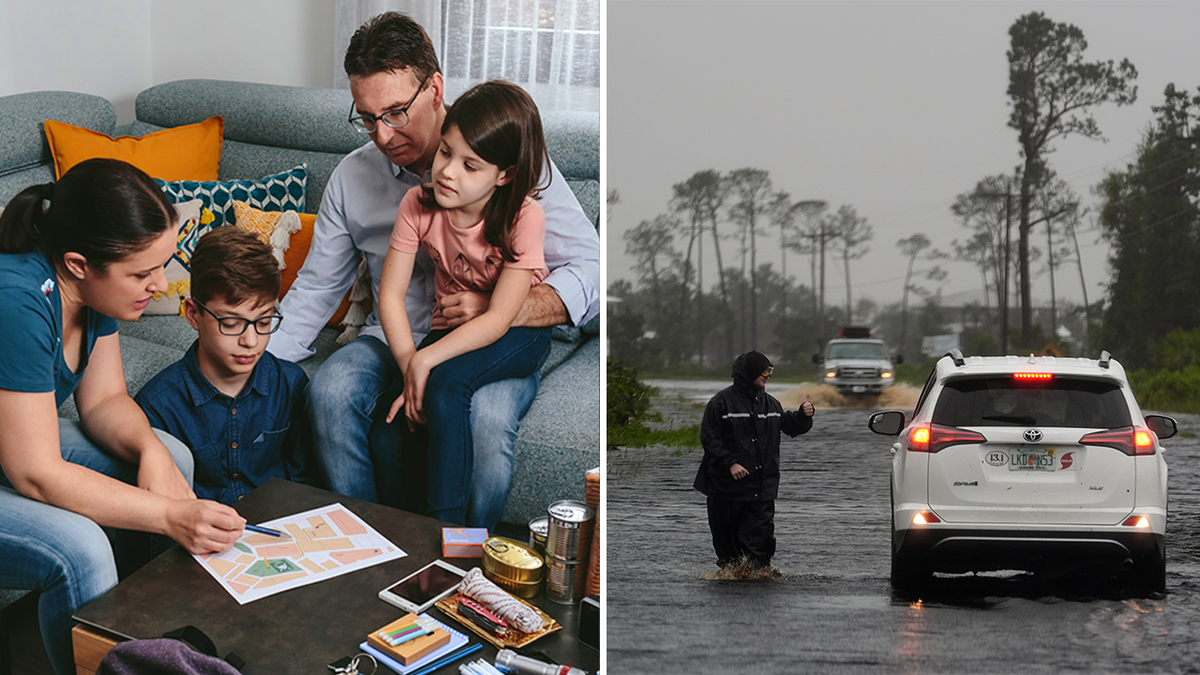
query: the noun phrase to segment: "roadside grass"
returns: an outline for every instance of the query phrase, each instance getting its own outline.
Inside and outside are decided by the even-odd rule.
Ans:
[[[608,444],[613,445],[641,448],[659,445],[682,448],[701,448],[699,424],[673,429],[653,429],[640,424],[608,429]]]

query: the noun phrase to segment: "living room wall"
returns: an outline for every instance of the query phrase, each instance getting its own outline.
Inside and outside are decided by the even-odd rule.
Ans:
[[[136,94],[151,85],[183,78],[229,79],[302,86],[333,87],[334,57],[333,0],[73,0],[0,0],[0,95],[50,89],[86,92],[106,97],[115,105],[119,125],[133,121]]]

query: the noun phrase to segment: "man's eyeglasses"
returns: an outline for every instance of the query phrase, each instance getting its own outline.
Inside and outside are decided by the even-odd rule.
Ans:
[[[410,121],[408,111],[422,91],[430,76],[426,76],[421,82],[412,97],[404,106],[385,112],[379,117],[365,113],[355,117],[356,105],[353,101],[348,121],[359,133],[372,133],[376,131],[379,121],[391,128],[396,129],[405,127]]]
[[[766,378],[770,378],[772,376],[774,368],[773,366],[767,366],[762,373],[762,377]]]
[[[197,299],[192,298],[193,302],[217,320],[220,333],[229,336],[241,336],[252,323],[256,333],[260,335],[267,335],[276,332],[280,327],[283,317],[277,314],[266,316],[256,319],[249,319],[241,317],[222,317],[218,316]]]

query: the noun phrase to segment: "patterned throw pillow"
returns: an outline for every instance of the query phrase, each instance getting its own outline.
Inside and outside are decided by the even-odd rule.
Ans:
[[[182,303],[190,291],[190,261],[198,239],[210,230],[215,219],[213,212],[203,206],[202,200],[197,199],[175,205],[179,213],[179,228],[176,251],[166,266],[168,289],[165,293],[156,293],[144,313],[149,314],[161,314],[182,315]]]
[[[315,222],[315,214],[288,212],[266,212],[255,209],[243,202],[234,201],[236,226],[255,232],[263,242],[271,246],[277,260],[279,260],[282,274],[280,300],[287,293],[303,264],[310,246]],[[327,324],[331,327],[352,326],[343,322],[353,310],[350,299],[362,285],[366,284],[366,298],[370,300],[370,279],[369,272],[365,282],[360,278],[347,294]],[[358,311],[362,316],[354,326],[360,327],[366,321],[363,306],[359,306]],[[364,307],[369,313],[370,305],[369,301]]]
[[[236,220],[233,209],[233,201],[242,201],[255,208],[266,211],[304,211],[307,173],[307,164],[301,164],[291,170],[256,180],[200,181],[179,181],[173,182],[155,181],[164,191],[172,202],[181,202],[200,198],[215,216],[214,228]]]
[[[236,226],[255,233],[259,239],[270,246],[281,270],[286,269],[285,254],[290,245],[291,235],[299,231],[301,227],[299,215],[296,211],[281,211],[269,212],[253,208],[245,202],[237,200],[232,203]]]

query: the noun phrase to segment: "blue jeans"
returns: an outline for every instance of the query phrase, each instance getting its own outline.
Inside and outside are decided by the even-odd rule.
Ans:
[[[24,497],[14,490],[7,478],[0,474],[0,562],[0,588],[40,590],[38,617],[46,651],[56,675],[75,674],[71,637],[72,615],[90,601],[116,584],[118,579],[113,547],[105,530],[87,517]],[[60,444],[63,458],[130,484],[136,484],[137,466],[109,455],[86,437],[77,421],[59,419]],[[185,445],[163,431],[155,430],[187,480],[191,483],[193,468],[191,453]]]
[[[334,352],[312,377],[307,392],[307,404],[315,442],[317,461],[333,492],[418,512],[423,510],[425,483],[423,438],[404,438],[403,424],[371,426],[377,407],[382,418],[392,399],[383,397],[389,385],[400,372],[387,346],[378,338],[363,336]],[[521,418],[529,411],[540,383],[540,375],[536,372],[530,376],[499,381],[483,386],[471,400],[471,423],[473,431],[474,461],[467,519],[472,526],[494,528],[503,511],[511,483],[514,445]]]

